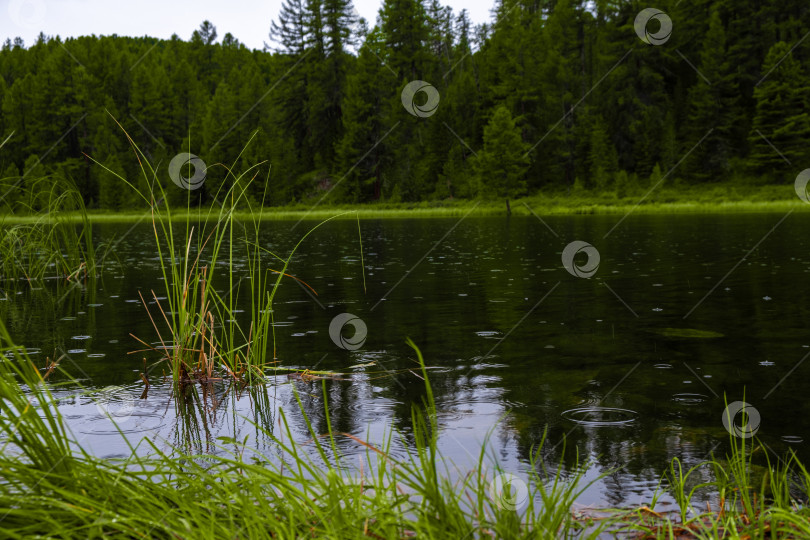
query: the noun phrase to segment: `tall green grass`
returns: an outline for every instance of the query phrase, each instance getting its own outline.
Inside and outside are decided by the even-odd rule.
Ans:
[[[810,474],[792,450],[784,459],[769,454],[769,448],[753,439],[739,437],[729,434],[729,451],[724,457],[714,456],[685,470],[682,460],[676,457],[671,460],[663,476],[661,487],[672,496],[678,506],[678,513],[661,514],[655,511],[658,494],[649,507],[643,507],[631,513],[618,513],[613,517],[628,522],[619,527],[608,527],[614,531],[640,532],[647,538],[665,539],[674,538],[736,538],[757,539],[810,537]],[[704,509],[699,507],[696,500],[698,494],[711,500]],[[764,454],[764,464],[756,464],[753,459],[755,453]],[[743,424],[747,423],[746,413],[743,409]],[[694,477],[712,478],[702,482]]]
[[[510,509],[492,498],[482,449],[476,469],[461,479],[449,480],[436,449],[437,419],[428,381],[424,407],[414,408],[412,428],[416,446],[401,459],[389,452],[397,433],[392,432],[378,444],[334,431],[329,420],[328,392],[322,380],[327,424],[326,433],[315,432],[299,399],[298,403],[310,440],[298,443],[286,411],[281,408],[275,433],[256,425],[277,447],[273,456],[254,455],[243,460],[243,448],[226,455],[166,454],[148,439],[125,460],[105,460],[92,457],[71,436],[41,375],[22,350],[12,347],[5,329],[0,322],[0,341],[12,350],[0,364],[0,437],[6,442],[0,457],[0,525],[6,538],[23,538],[38,535],[63,538],[297,538],[303,536],[321,538],[546,538],[583,529],[565,508],[584,489],[578,475],[565,480],[559,472],[550,479],[533,474],[527,509]],[[365,447],[367,469],[351,469],[340,453],[339,437]],[[415,350],[426,381],[428,374],[420,354]],[[221,441],[240,448],[241,441]],[[598,528],[585,535],[594,538]]]
[[[224,201],[218,208],[213,206],[198,214],[199,221],[192,220],[192,192],[187,193],[184,220],[178,222],[162,177],[146,156],[127,135],[141,168],[145,189],[97,161],[95,162],[132,189],[150,208],[156,249],[166,290],[165,306],[153,290],[150,298],[142,298],[144,305],[153,300],[158,308],[148,313],[161,342],[161,350],[168,362],[174,383],[211,380],[225,376],[242,381],[251,382],[262,378],[266,369],[273,367],[276,360],[275,317],[273,302],[284,277],[300,280],[287,273],[291,260],[306,238],[324,224],[345,214],[330,217],[311,227],[285,257],[272,252],[260,246],[261,208],[255,206],[248,195],[263,163],[259,163],[238,174],[233,171],[243,154],[237,155],[232,166],[226,168],[226,178],[212,195],[215,200]],[[246,291],[250,305],[250,320],[245,328],[237,315],[241,291]],[[248,261],[247,275],[237,280],[233,269],[241,255]],[[241,209],[246,220],[237,221],[234,214]],[[275,261],[273,269],[266,261],[269,255]],[[225,270],[220,269],[219,262],[224,262]],[[251,137],[242,152],[251,144]]]
[[[730,453],[724,459],[714,458],[700,465],[713,472],[715,480],[702,483],[714,502],[702,512],[692,500],[697,493],[675,459],[662,486],[682,505],[680,513],[660,513],[652,507],[574,513],[575,504],[589,484],[582,477],[585,467],[574,466],[573,474],[563,473],[562,461],[552,472],[546,468],[540,443],[530,454],[526,504],[514,509],[492,490],[492,478],[503,471],[489,464],[483,445],[474,469],[460,478],[451,478],[438,449],[439,421],[424,359],[412,343],[425,381],[425,403],[413,407],[410,442],[393,430],[378,442],[335,431],[330,420],[326,381],[321,381],[326,425],[324,433],[315,430],[297,393],[294,411],[281,408],[275,421],[255,423],[256,430],[273,443],[272,455],[246,451],[245,441],[232,439],[209,440],[194,453],[177,449],[167,453],[145,438],[126,459],[104,460],[87,453],[66,427],[43,376],[21,348],[15,347],[0,321],[0,348],[8,350],[0,361],[0,471],[0,526],[4,537],[112,538],[324,538],[595,538],[609,536],[655,538],[806,538],[810,533],[810,513],[807,508],[810,474],[794,455],[776,464],[767,459],[765,474],[752,475],[752,441],[731,439]],[[365,449],[364,468],[357,469],[340,453],[345,443],[355,443]],[[292,413],[304,424],[308,439],[302,442],[290,419]],[[394,441],[399,441],[406,452],[392,453]]]
[[[47,277],[55,277],[76,282],[99,276],[103,267],[103,260],[108,253],[109,246],[99,254],[93,239],[93,227],[82,198],[74,184],[69,179],[53,177],[30,179],[25,186],[26,200],[17,201],[16,210],[34,218],[33,222],[11,225],[4,223],[15,214],[3,213],[0,219],[0,278],[6,288],[21,280],[29,282],[42,280]],[[74,222],[74,216],[79,216],[79,223]]]

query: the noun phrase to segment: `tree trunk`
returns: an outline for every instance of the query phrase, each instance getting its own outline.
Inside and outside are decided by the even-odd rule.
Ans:
[[[511,215],[511,210],[510,206],[509,199],[506,199],[506,205],[507,215]]]

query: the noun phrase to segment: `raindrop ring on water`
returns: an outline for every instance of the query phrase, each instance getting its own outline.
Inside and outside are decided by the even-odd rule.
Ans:
[[[589,278],[593,276],[598,269],[600,262],[600,256],[598,250],[587,242],[581,241],[574,241],[567,245],[562,252],[562,260],[563,266],[572,276],[583,278]],[[588,257],[586,263],[580,266],[575,265],[574,257],[579,253],[585,253]]]
[[[414,80],[407,84],[402,91],[401,96],[402,104],[409,113],[417,117],[424,118],[431,116],[437,111],[439,103],[440,97],[438,90],[430,84],[424,81],[418,80]],[[415,102],[416,95],[423,91],[427,97],[427,101],[422,105],[417,105]]]
[[[329,335],[333,342],[339,347],[346,350],[356,350],[362,347],[365,342],[367,334],[367,327],[363,320],[353,314],[347,313],[343,313],[334,317],[329,326]],[[348,325],[354,329],[354,334],[349,338],[344,337],[342,331]]]
[[[667,14],[660,10],[655,8],[646,8],[639,12],[634,21],[634,28],[636,33],[641,40],[647,44],[656,46],[661,45],[667,42],[671,36],[672,30],[672,23],[671,19]],[[653,33],[649,31],[649,25],[652,20],[658,21],[660,25],[659,31]]]
[[[126,388],[118,386],[108,386],[97,393],[94,397],[97,409],[101,415],[108,417],[118,422],[124,421],[130,417],[135,407],[134,397]]]
[[[202,186],[206,177],[207,167],[203,160],[194,154],[186,153],[179,153],[170,162],[168,168],[170,177],[175,184],[184,189],[191,190],[195,190]],[[182,168],[190,163],[194,168],[194,173],[191,177],[187,178],[182,175]]]
[[[731,434],[739,438],[750,438],[754,436],[758,430],[761,419],[759,411],[751,405],[742,401],[735,401],[727,406],[723,413],[722,419],[725,429]],[[742,412],[748,421],[740,427],[735,421],[736,416]]]
[[[503,473],[494,478],[489,485],[489,494],[494,503],[500,508],[513,511],[521,509],[527,504],[529,495],[527,485],[521,478],[509,473]]]
[[[629,424],[636,421],[638,414],[634,410],[611,407],[591,406],[587,407],[581,407],[565,411],[560,415],[566,419],[581,425],[592,427],[615,426],[613,427]]]

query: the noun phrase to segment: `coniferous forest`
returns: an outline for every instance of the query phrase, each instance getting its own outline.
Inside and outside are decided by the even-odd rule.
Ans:
[[[135,196],[93,159],[137,182],[145,182],[127,136],[163,170],[178,152],[195,153],[208,165],[206,183],[195,194],[195,205],[210,202],[228,179],[226,166],[243,170],[260,163],[252,197],[272,206],[315,200],[327,192],[331,203],[349,203],[511,198],[546,191],[579,189],[629,191],[651,185],[671,171],[670,181],[687,185],[733,181],[781,182],[810,163],[810,46],[810,5],[803,1],[664,0],[655,5],[671,19],[672,31],[664,43],[645,43],[633,24],[643,5],[631,1],[498,0],[488,24],[472,25],[465,11],[456,12],[434,0],[384,0],[376,22],[358,18],[350,0],[286,0],[277,21],[269,21],[265,50],[249,50],[233,35],[218,36],[215,21],[204,21],[192,35],[163,40],[148,37],[90,36],[66,39],[40,34],[35,44],[7,38],[0,53],[0,140],[7,140],[0,155],[4,211],[16,211],[28,180],[53,174],[74,181],[89,208],[126,209],[139,206]],[[661,32],[652,20],[649,32]]]

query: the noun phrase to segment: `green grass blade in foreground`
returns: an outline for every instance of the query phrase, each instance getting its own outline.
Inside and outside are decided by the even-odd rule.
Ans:
[[[30,398],[37,402],[38,414],[25,413],[14,423],[6,413],[0,417],[0,434],[5,439],[17,436],[15,443],[27,449],[25,453],[3,452],[0,459],[5,481],[0,484],[0,508],[8,510],[1,518],[4,534],[10,537],[41,535],[75,538],[116,537],[193,538],[293,538],[303,536],[339,538],[398,537],[489,537],[493,530],[502,538],[545,538],[541,524],[531,514],[520,517],[512,511],[480,516],[465,500],[482,501],[489,496],[483,484],[469,480],[479,477],[481,470],[456,485],[436,474],[436,451],[421,451],[427,471],[395,458],[389,453],[390,435],[384,446],[370,451],[368,474],[360,477],[345,473],[322,447],[313,454],[311,445],[296,442],[285,412],[281,411],[280,424],[285,436],[273,437],[280,459],[242,461],[242,451],[228,455],[198,456],[175,451],[169,455],[149,441],[149,457],[132,456],[124,461],[98,459],[86,453],[68,437],[46,385],[21,350],[0,363],[0,401],[7,412],[25,411]],[[335,433],[315,433],[303,410],[299,411],[318,446],[323,435],[330,436],[332,452],[336,452]],[[0,342],[10,347],[10,339],[0,323]],[[434,444],[435,437],[428,435],[419,439]],[[28,381],[32,387],[21,386],[21,381]]]

